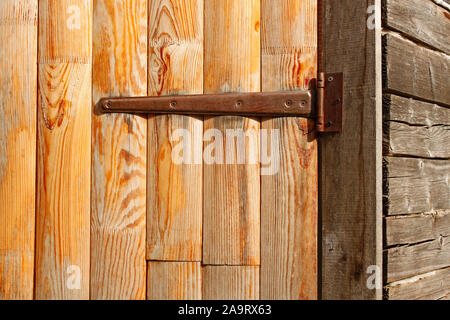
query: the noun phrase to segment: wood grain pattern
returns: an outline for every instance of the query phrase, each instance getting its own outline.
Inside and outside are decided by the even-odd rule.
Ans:
[[[450,125],[450,109],[439,105],[421,101],[411,98],[407,98],[390,94],[385,94],[383,97],[383,121],[394,121],[406,123],[410,125],[430,126],[437,126]]]
[[[382,101],[381,17],[367,13],[369,7],[381,8],[381,0],[358,1],[350,0],[322,1],[321,18],[321,72],[344,72],[343,132],[336,135],[324,135],[319,140],[320,156],[319,191],[322,225],[321,239],[322,243],[321,291],[323,299],[381,299],[383,290],[370,290],[367,286],[367,268],[372,265],[382,268]],[[374,21],[377,28],[368,28],[368,18]],[[413,75],[408,75],[407,79],[412,79]]]
[[[203,283],[202,293],[205,300],[256,300],[260,297],[259,293],[260,289],[259,280],[259,266],[205,266],[202,271]]]
[[[450,158],[450,146],[447,142],[450,138],[450,109],[438,105],[388,94],[383,96],[384,121],[383,128],[384,132],[383,139],[384,155],[402,155],[431,158]]]
[[[449,237],[439,237],[438,239],[413,245],[410,245],[391,248],[386,250],[385,256],[386,266],[386,279],[387,283],[412,277],[416,275],[444,268],[450,266],[450,241]]]
[[[279,148],[277,152],[280,157],[280,167],[277,173],[261,176],[261,299],[317,299],[317,264],[318,182],[317,177],[318,163],[317,159],[318,153],[316,134],[310,132],[315,124],[308,119],[283,118],[263,119],[262,128],[270,131],[279,129],[280,137]],[[296,0],[284,1],[280,3],[268,0],[263,0],[261,8],[262,22],[262,91],[294,90],[298,88],[308,88],[311,80],[316,78],[317,72],[317,0],[304,1]]]
[[[383,125],[383,149],[385,155],[396,155],[411,156],[427,158],[437,158],[446,159],[450,158],[450,146],[448,142],[450,139],[450,125],[445,125],[443,124],[431,126],[411,125],[407,123],[397,122],[385,122]]]
[[[91,145],[90,141],[91,123],[91,84],[92,2],[80,0],[69,3],[53,0],[39,1],[39,56],[38,75],[39,79],[38,112],[37,208],[36,217],[36,267],[35,298],[40,299],[89,299],[89,245],[90,191],[90,169]]]
[[[201,266],[200,262],[169,262],[165,261],[161,262],[155,261],[148,261],[148,272],[147,285],[148,283],[147,296],[147,300],[200,300],[202,296],[201,286],[202,282],[201,276],[202,276]]]
[[[444,301],[450,301],[450,292],[447,293],[447,294],[437,299],[437,300]]]
[[[412,278],[390,284],[386,287],[385,292],[386,298],[390,300],[433,300],[445,298],[450,292],[450,268],[439,270],[416,276]]]
[[[450,78],[447,76],[450,71],[450,56],[418,45],[413,42],[402,37],[395,33],[389,32],[383,36],[384,48],[383,63],[384,89],[396,93],[396,92],[448,106],[450,105],[450,94],[448,89],[450,86]]]
[[[23,299],[33,299],[34,252],[35,212],[36,139],[37,54],[37,0],[8,0],[0,2],[0,120],[0,300]]]
[[[437,1],[401,0],[384,0],[383,5],[383,26],[384,30],[383,43],[383,109],[384,199],[385,229],[384,233],[386,282],[385,295],[386,299],[440,299],[449,294],[448,272],[439,269],[449,266],[449,255],[448,236],[450,229],[448,210],[450,206],[450,188],[448,179],[450,152],[449,145],[450,111],[448,107],[450,103],[448,71],[450,67],[450,44],[448,36],[450,26],[448,11],[439,6]]]
[[[90,118],[91,78],[91,3],[84,1],[73,2],[79,13],[72,22],[68,4],[57,1],[39,1],[39,81],[38,154],[36,245],[36,299],[89,299],[89,230],[90,196],[90,134],[91,122]],[[74,288],[69,287],[72,277],[71,268],[75,268],[73,276],[81,280],[75,280]]]
[[[204,215],[203,264],[258,265],[260,261],[260,174],[258,144],[260,122],[255,119],[231,116],[224,117],[209,117],[205,119],[204,130],[220,130],[225,138],[227,129],[240,129],[252,135],[254,139],[246,139],[245,146],[238,147],[235,139],[228,145],[224,145],[223,154],[236,164],[222,164],[218,150],[215,154],[217,161],[211,164],[205,163],[203,172],[204,176],[203,209]],[[245,92],[260,91],[260,0],[241,1],[211,0],[205,2],[205,45],[204,89],[205,93]],[[238,164],[238,152],[242,154],[245,150],[245,162]],[[213,282],[209,286],[216,286]],[[249,161],[253,157],[254,162]]]
[[[448,36],[450,33],[449,11],[441,7],[431,1],[415,0],[387,0],[383,2],[383,22],[385,27],[401,32],[415,40],[429,45],[450,54],[450,40]]]
[[[431,212],[435,210],[450,208],[450,185],[449,181],[450,165],[450,160],[433,160],[414,158],[392,157],[384,157],[385,178],[384,193],[385,197],[384,202],[385,214],[389,215],[410,214],[414,213]]]
[[[146,285],[145,237],[146,191],[146,142],[147,122],[145,117],[128,114],[101,114],[97,112],[93,116],[92,143],[91,263],[91,299],[145,299]],[[103,96],[132,96],[147,95],[147,0],[125,0],[117,1],[99,0],[94,3],[93,66],[96,71],[93,77],[93,106]]]
[[[152,260],[201,261],[202,253],[202,137],[203,127],[202,118],[177,115],[157,115],[148,117],[148,129],[147,244],[147,258]],[[159,0],[149,2],[149,77],[148,90],[150,95],[201,94],[203,90],[203,0]],[[183,147],[182,155],[185,159],[181,161],[175,160],[173,156],[179,146]],[[184,133],[183,137],[179,136],[180,132]]]
[[[389,246],[405,244],[412,244],[437,239],[441,236],[448,237],[450,236],[450,210],[444,210],[429,214],[422,214],[392,217],[387,217],[385,220],[385,245]]]

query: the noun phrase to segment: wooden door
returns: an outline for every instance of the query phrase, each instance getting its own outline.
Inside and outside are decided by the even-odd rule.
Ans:
[[[235,116],[207,117],[172,115],[150,115],[147,120],[140,116],[124,115],[94,115],[93,130],[93,157],[91,251],[91,297],[95,299],[110,298],[189,299],[317,299],[317,145],[313,120],[298,118],[252,118]],[[102,96],[133,95],[164,95],[292,90],[308,87],[317,74],[317,0],[291,0],[282,2],[270,0],[138,0],[116,1],[94,1],[93,65],[97,72],[93,75],[94,103]],[[263,143],[273,143],[280,158],[276,172],[267,175],[262,161]],[[189,149],[189,161],[174,163],[173,154],[181,142],[173,137],[175,131],[189,135],[183,146]],[[238,145],[238,140],[223,141],[231,130],[248,134],[244,144]],[[244,161],[238,161],[238,153],[244,151]]]
[[[292,90],[310,87],[317,74],[317,0],[6,0],[0,2],[0,38],[7,48],[0,51],[1,78],[0,181],[0,299],[317,299],[317,143],[313,120],[305,118],[268,118],[229,116],[209,116],[102,114],[97,105],[100,98],[110,96],[149,96]]]

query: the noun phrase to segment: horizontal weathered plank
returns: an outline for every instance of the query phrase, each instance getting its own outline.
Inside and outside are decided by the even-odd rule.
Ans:
[[[434,214],[422,214],[406,216],[388,217],[385,220],[386,231],[385,232],[385,245],[390,246],[404,244],[412,244],[430,240],[437,239],[441,236],[450,236],[450,210],[439,211]]]
[[[435,160],[414,158],[392,157],[384,157],[384,198],[385,214],[389,215],[408,214],[428,212],[440,209],[450,209],[450,186],[449,182],[450,164],[450,160]]]
[[[423,47],[392,32],[388,32],[383,37],[384,46],[383,49],[383,73],[384,79],[383,84],[384,88],[393,92],[397,92],[430,101],[445,105],[450,105],[450,77],[448,77],[450,70],[450,59],[449,55]]]
[[[450,144],[447,143],[450,137],[450,109],[433,104],[389,94],[383,95],[383,116],[384,120],[383,131],[384,135],[383,140],[385,154],[395,154],[410,155],[422,157],[450,158]]]
[[[415,99],[402,97],[386,93],[383,97],[384,139],[384,154],[390,154],[405,155],[429,158],[450,158],[450,144],[447,143],[450,137],[450,109],[439,105],[420,101]]]
[[[410,246],[401,246],[385,250],[386,276],[387,283],[412,277],[416,275],[425,273],[450,266],[450,237],[439,237],[439,239]]]
[[[392,300],[433,300],[445,298],[450,292],[450,268],[439,270],[416,276],[412,278],[396,282],[388,285],[385,289],[385,298]]]
[[[390,121],[383,124],[383,150],[385,155],[400,155],[421,157],[428,158],[450,158],[450,153],[450,127],[449,125],[423,126],[409,125],[411,124]]]
[[[436,125],[450,125],[450,109],[439,105],[425,102],[410,98],[407,98],[391,94],[385,94],[383,97],[383,121],[393,121],[404,122],[413,125],[431,126]]]
[[[427,44],[446,53],[450,53],[450,25],[449,14],[447,10],[431,1],[417,0],[387,0],[383,2],[383,26],[401,32],[410,37],[419,41]]]

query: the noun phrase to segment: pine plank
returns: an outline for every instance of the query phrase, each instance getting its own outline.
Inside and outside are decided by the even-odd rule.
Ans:
[[[409,37],[438,49],[449,54],[450,52],[450,40],[448,36],[450,33],[450,27],[449,14],[447,10],[432,1],[414,0],[387,0],[383,2],[383,20],[384,26],[403,33]]]
[[[316,134],[311,132],[314,124],[311,120],[296,118],[277,118],[273,119],[263,119],[262,128],[268,130],[280,130],[280,143],[279,147],[280,165],[279,171],[270,175],[262,175],[261,182],[261,299],[317,299],[317,265],[318,191],[318,152]],[[262,91],[294,90],[298,88],[308,88],[310,81],[317,77],[317,0],[291,0],[280,3],[269,0],[263,0],[261,6],[262,26]]]
[[[90,217],[91,99],[91,82],[92,2],[79,0],[70,3],[53,0],[44,0],[39,2],[38,123],[37,200],[36,225],[36,267],[35,298],[40,299],[89,299],[89,243]]]
[[[35,298],[40,299],[89,299],[89,292],[90,165],[91,95],[91,53],[92,5],[91,1],[74,1],[70,4],[52,0],[39,1],[39,10],[38,121],[37,202],[36,225],[36,267]]]
[[[204,164],[203,177],[204,190],[203,195],[204,228],[203,239],[203,264],[258,265],[260,261],[260,175],[258,145],[260,122],[256,119],[232,116],[224,117],[207,117],[204,123],[204,132],[215,129],[220,131],[225,138],[227,129],[241,129],[245,132],[253,134],[253,143],[250,138],[245,145],[245,164],[221,164],[222,160],[218,155],[214,164]],[[241,1],[211,0],[205,2],[205,35],[204,89],[205,93],[246,92],[260,91],[260,0]],[[237,152],[242,153],[244,148],[237,148],[235,138],[232,143],[224,146],[223,154],[238,163]],[[251,164],[251,157],[255,158],[255,164]],[[206,143],[207,149],[210,143]]]
[[[145,236],[146,194],[146,143],[147,123],[146,118],[129,114],[101,114],[97,112],[93,117],[92,140],[92,158],[91,271],[91,299],[145,299],[146,285]],[[93,66],[96,71],[93,76],[93,106],[102,96],[132,96],[147,95],[147,0],[127,0],[115,1],[99,0],[94,2],[93,52]]]
[[[384,78],[383,85],[385,89],[391,92],[422,99],[448,106],[450,105],[450,95],[448,89],[450,86],[450,78],[447,76],[450,71],[450,56],[444,53],[428,49],[400,36],[392,32],[388,32],[383,37],[383,41],[384,45],[383,50],[383,74]]]
[[[377,14],[367,13],[368,9],[381,8],[381,0],[357,1],[352,0],[328,1],[321,1],[321,39],[319,47],[321,47],[320,72],[344,72],[343,131],[339,134],[324,135],[319,140],[320,157],[319,190],[322,229],[321,238],[322,243],[321,264],[321,285],[322,299],[382,299],[382,289],[372,290],[367,287],[367,267],[375,265],[382,269],[382,110],[382,91],[381,18]],[[367,22],[375,22],[373,26]],[[408,74],[408,79],[414,78]]]
[[[148,261],[148,278],[147,300],[200,300],[202,295],[201,288],[201,277],[202,275],[200,262],[186,262]]]
[[[205,300],[258,300],[260,296],[259,293],[260,289],[259,280],[259,266],[205,266],[202,271],[203,283],[202,293]]]
[[[147,243],[147,258],[152,260],[193,261],[201,261],[202,251],[202,143],[203,118],[178,115],[155,115],[148,118],[148,130]],[[203,94],[203,0],[159,0],[149,2],[149,80],[148,87],[149,95]],[[182,143],[177,135],[181,131],[190,136],[190,142],[182,154],[190,152],[191,156],[183,161],[174,161],[173,154]]]
[[[36,284],[35,293],[37,299],[89,299],[89,225],[90,203],[90,146],[91,110],[90,106],[91,92],[91,42],[92,12],[91,3],[84,1],[73,2],[71,5],[57,1],[39,1],[39,61],[38,70],[39,82],[38,109],[38,155],[36,241]],[[68,286],[75,277],[74,287]]]
[[[35,209],[36,140],[37,76],[37,0],[8,0],[0,2],[0,89],[0,248],[0,300],[33,299]]]

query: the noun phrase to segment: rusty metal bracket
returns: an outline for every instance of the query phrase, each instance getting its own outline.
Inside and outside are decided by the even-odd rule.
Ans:
[[[212,115],[230,115],[264,117],[276,116],[287,117],[305,117],[312,118],[317,117],[316,130],[320,132],[340,132],[342,128],[343,73],[328,74],[319,73],[317,84],[317,90],[308,90],[304,89],[293,91],[245,93],[212,94],[200,95],[159,96],[151,97],[126,97],[102,98],[99,102],[100,109],[107,113],[132,113],[165,114]]]
[[[326,73],[319,73],[317,84],[317,119],[316,123],[317,131],[325,133],[337,132],[341,132],[342,128],[343,89],[343,73],[324,74]]]
[[[259,116],[312,116],[315,94],[309,90],[299,90],[297,91],[253,93],[241,93],[198,95],[165,96],[151,97],[137,97],[105,98],[101,99],[99,103],[104,112],[165,114],[168,113],[198,115],[236,115]]]

